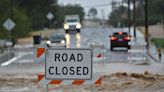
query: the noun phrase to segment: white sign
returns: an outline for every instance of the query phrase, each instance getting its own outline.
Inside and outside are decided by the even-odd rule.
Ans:
[[[10,19],[7,19],[3,25],[8,31],[10,31],[15,27],[15,23],[9,18]]]
[[[10,41],[7,41],[6,44],[6,46],[12,46],[14,44]]]
[[[69,80],[80,79],[87,80],[92,78],[92,50],[90,49],[68,49],[62,48],[60,49],[54,48],[52,49],[47,49],[46,52],[46,59],[45,68],[46,66],[45,74],[45,78],[48,79],[56,79]]]
[[[50,11],[47,15],[47,18],[50,20],[54,17],[52,13]]]

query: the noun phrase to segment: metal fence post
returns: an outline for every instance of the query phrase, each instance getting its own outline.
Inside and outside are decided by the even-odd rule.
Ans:
[[[48,83],[46,86],[46,92],[49,92],[48,87]]]

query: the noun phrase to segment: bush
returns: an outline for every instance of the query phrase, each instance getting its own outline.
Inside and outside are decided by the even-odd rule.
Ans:
[[[152,42],[156,45],[157,48],[164,48],[164,38],[152,38],[151,41]]]
[[[17,7],[18,6],[13,5],[13,12],[11,17],[10,3],[9,0],[0,0],[0,13],[1,11],[0,18],[0,39],[7,39],[9,38],[8,33],[9,33],[8,30],[6,30],[3,26],[4,22],[9,18],[13,20],[15,24],[16,24],[14,28],[11,32],[11,40],[14,41],[18,38],[22,37],[27,36],[31,29],[31,24],[29,19],[26,13],[25,11],[24,13],[24,10]]]

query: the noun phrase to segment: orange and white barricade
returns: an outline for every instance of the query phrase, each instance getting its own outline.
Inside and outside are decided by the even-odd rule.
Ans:
[[[92,48],[93,54],[93,62],[100,62],[105,61],[105,56],[104,58],[105,53],[104,55],[105,51],[104,44],[100,43],[91,43],[90,46]]]
[[[38,84],[45,85],[47,85],[47,91],[48,89],[48,85],[94,85],[92,84],[100,85],[101,83],[101,76],[103,76],[99,73],[95,73],[97,74],[93,74],[92,78],[89,80],[81,79],[69,80],[55,79],[46,79],[45,75],[38,75]],[[45,57],[45,53],[46,49],[44,48],[39,48],[37,49],[36,58],[38,58]]]
[[[38,75],[38,83],[44,85],[50,84],[57,85],[86,85],[97,84],[101,84],[101,75],[99,74],[95,74],[91,80],[50,80],[46,79],[44,75]]]

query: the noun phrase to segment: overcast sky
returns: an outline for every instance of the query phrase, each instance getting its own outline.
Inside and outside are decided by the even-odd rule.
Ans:
[[[79,4],[84,7],[86,14],[88,13],[89,9],[95,6],[95,7],[98,11],[98,16],[99,18],[103,18],[103,14],[106,19],[107,19],[107,18],[111,11],[111,1],[113,0],[58,0],[59,5],[60,4],[65,4],[63,5],[70,4]],[[104,13],[101,12],[105,11],[104,12]]]

